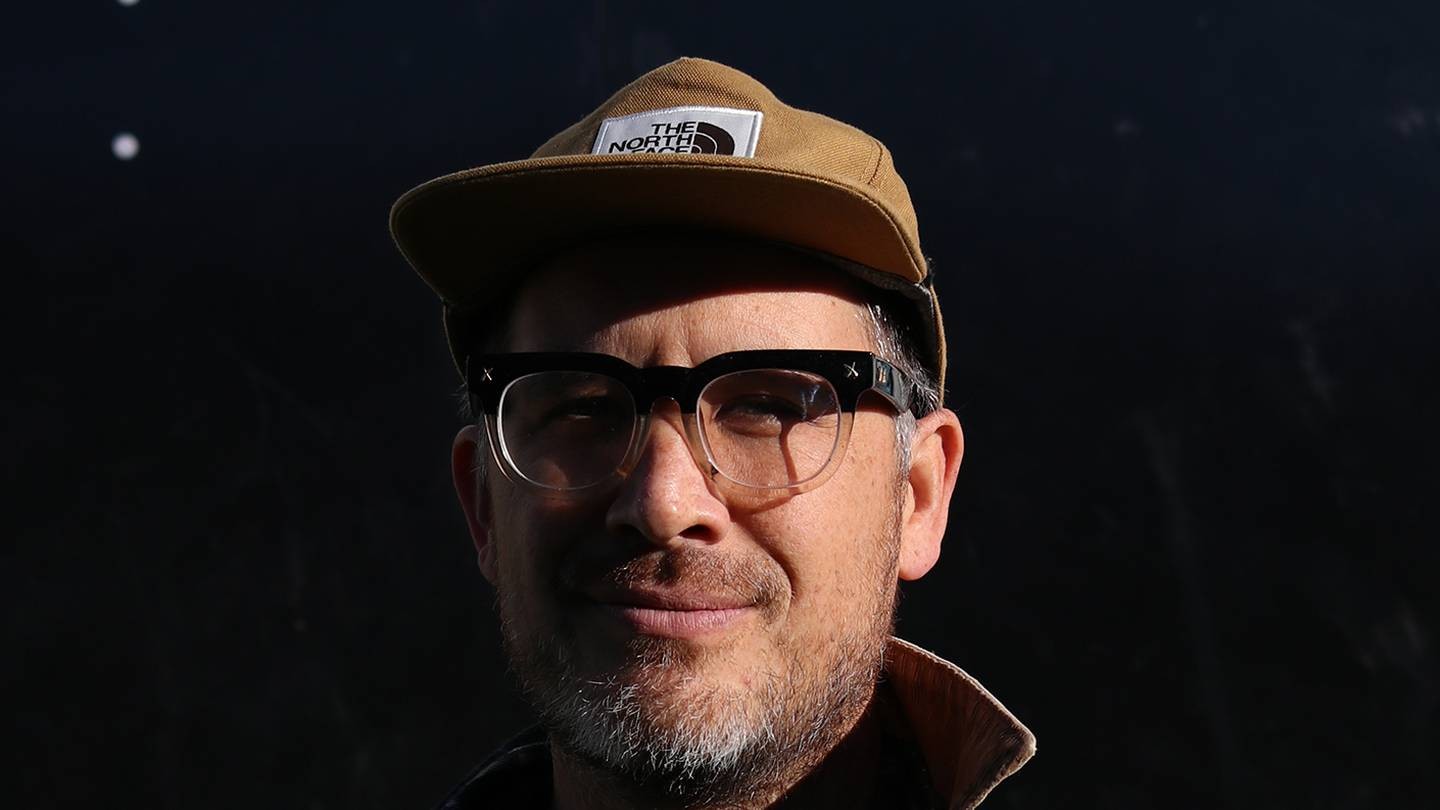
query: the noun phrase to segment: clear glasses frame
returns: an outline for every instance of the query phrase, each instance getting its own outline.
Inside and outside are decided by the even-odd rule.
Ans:
[[[615,356],[593,353],[552,352],[475,354],[467,359],[466,379],[473,412],[481,415],[490,449],[506,478],[553,495],[577,495],[612,484],[628,475],[641,458],[655,404],[665,399],[678,404],[689,449],[697,466],[713,479],[747,490],[789,494],[812,490],[829,478],[844,455],[853,425],[853,418],[863,396],[872,391],[898,414],[910,410],[914,393],[913,382],[890,363],[866,351],[778,349],[729,352],[711,358],[694,367],[658,366],[639,368]],[[701,402],[716,381],[735,378],[748,371],[793,372],[822,379],[833,393],[837,422],[828,456],[815,470],[806,470],[795,480],[754,482],[735,472],[734,465],[718,458]],[[604,472],[573,486],[544,481],[531,470],[528,474],[515,460],[518,448],[511,448],[506,423],[507,397],[517,384],[548,372],[571,372],[611,381],[626,391],[635,408],[629,436],[620,436],[624,451],[614,450],[599,462]]]

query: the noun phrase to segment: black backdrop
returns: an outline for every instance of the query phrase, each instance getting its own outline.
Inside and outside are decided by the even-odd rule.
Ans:
[[[388,244],[387,205],[413,183],[458,168],[522,156],[637,73],[682,54],[714,57],[753,73],[789,102],[853,122],[888,142],[910,184],[943,291],[953,355],[949,399],[967,427],[968,450],[941,567],[906,590],[901,631],[977,674],[1038,733],[1040,755],[994,798],[998,807],[1424,807],[1435,800],[1437,732],[1436,391],[1440,184],[1440,5],[1282,2],[818,4],[536,3],[90,3],[8,9],[3,40],[3,210],[6,483],[2,566],[6,634],[0,668],[16,750],[3,778],[6,807],[424,807],[527,716],[499,662],[489,594],[476,573],[446,472],[455,385],[430,295]],[[109,146],[119,131],[139,137],[139,156],[118,161]]]

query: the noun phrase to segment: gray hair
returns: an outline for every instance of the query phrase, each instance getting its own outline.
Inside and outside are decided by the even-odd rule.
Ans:
[[[903,472],[910,468],[912,447],[918,417],[927,415],[940,408],[942,400],[940,384],[920,359],[914,343],[886,309],[878,303],[870,303],[866,307],[875,354],[888,362],[912,381],[913,389],[910,409],[897,415],[895,438],[899,470]]]
[[[890,312],[881,304],[873,302],[865,305],[861,319],[869,333],[875,354],[888,362],[912,382],[913,390],[910,410],[897,415],[895,423],[895,439],[899,471],[908,471],[911,461],[912,446],[918,419],[940,408],[943,399],[940,383],[921,360],[914,341]],[[463,381],[457,393],[460,417],[468,423],[476,423],[480,415],[474,410],[466,382]],[[486,468],[483,454],[476,457],[475,472],[478,476],[484,476]],[[486,441],[483,429],[476,442],[483,447]]]

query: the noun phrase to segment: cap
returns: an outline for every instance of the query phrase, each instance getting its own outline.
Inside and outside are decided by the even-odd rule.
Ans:
[[[593,112],[547,141],[528,159],[472,168],[431,180],[407,192],[391,207],[390,228],[399,250],[442,300],[447,336],[457,367],[463,370],[471,321],[505,299],[537,262],[567,245],[639,228],[697,229],[783,243],[824,256],[870,284],[900,295],[914,305],[924,360],[941,381],[945,370],[944,332],[929,266],[921,250],[916,215],[907,190],[884,144],[853,126],[785,104],[757,80],[737,70],[709,60],[682,58],[650,71],[615,93]]]

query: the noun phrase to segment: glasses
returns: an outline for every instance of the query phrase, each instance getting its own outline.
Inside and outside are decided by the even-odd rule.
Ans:
[[[471,355],[466,374],[473,409],[483,414],[490,445],[499,466],[509,478],[552,492],[572,493],[604,485],[627,475],[640,457],[654,405],[664,398],[678,403],[691,455],[703,471],[747,488],[795,492],[809,490],[825,481],[843,456],[861,395],[874,391],[898,413],[909,410],[914,384],[890,363],[868,352],[829,350],[757,350],[721,354],[693,367],[661,366],[638,368],[614,356],[586,353],[519,353]]]

